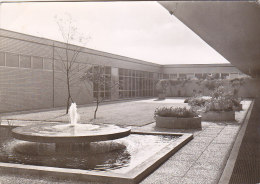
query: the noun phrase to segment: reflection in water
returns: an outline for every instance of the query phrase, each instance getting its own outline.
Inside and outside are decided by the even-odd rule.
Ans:
[[[130,136],[112,141],[96,142],[88,144],[60,144],[56,145],[53,143],[35,143],[13,139],[11,136],[11,130],[6,127],[0,127],[0,162],[19,163],[31,165],[36,165],[66,168],[74,168],[86,170],[98,170],[102,171],[113,170],[116,172],[123,172],[128,171],[154,154],[159,151],[177,138],[172,136],[163,136],[145,135],[131,134]]]

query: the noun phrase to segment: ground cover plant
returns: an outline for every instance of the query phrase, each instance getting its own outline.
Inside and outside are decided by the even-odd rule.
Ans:
[[[158,109],[157,107],[154,113],[154,117],[158,116],[165,117],[170,117],[183,118],[187,118],[198,117],[198,113],[194,110],[192,108],[180,107],[159,107]]]

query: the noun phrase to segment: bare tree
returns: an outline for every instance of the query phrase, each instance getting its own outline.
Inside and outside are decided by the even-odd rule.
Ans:
[[[104,101],[105,97],[103,90],[105,89],[112,92],[113,90],[114,89],[119,86],[119,82],[112,81],[111,79],[112,78],[108,76],[105,71],[106,67],[104,66],[93,66],[92,68],[88,69],[85,73],[81,78],[81,80],[88,83],[88,82],[92,82],[94,91],[95,91],[96,95],[94,95],[94,98],[96,103],[96,107],[94,113],[94,119],[96,119],[96,115],[100,104],[101,103]]]
[[[90,65],[85,65],[85,67],[79,67],[79,62],[78,64],[77,59],[83,47],[78,47],[71,44],[76,44],[85,45],[87,42],[89,38],[85,37],[77,31],[77,27],[76,27],[72,18],[69,14],[65,14],[62,18],[58,18],[58,16],[55,16],[56,22],[63,39],[65,46],[66,47],[62,47],[54,46],[55,50],[55,55],[57,55],[59,59],[60,65],[56,65],[55,67],[63,73],[65,77],[62,77],[61,80],[65,80],[67,91],[68,96],[67,97],[66,114],[68,114],[69,107],[72,102],[74,102],[73,98],[72,97],[71,90],[72,86],[79,82],[80,74]]]

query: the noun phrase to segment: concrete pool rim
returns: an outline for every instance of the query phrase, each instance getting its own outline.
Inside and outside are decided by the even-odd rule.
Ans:
[[[193,135],[188,133],[150,132],[132,131],[131,134],[152,135],[159,135],[180,136],[179,138],[163,148],[160,152],[156,152],[154,155],[127,172],[122,174],[105,171],[107,172],[99,171],[91,171],[76,169],[63,168],[40,166],[30,165],[7,163],[0,162],[0,172],[9,174],[22,175],[32,175],[40,178],[43,177],[52,177],[63,180],[87,181],[92,182],[118,183],[130,184],[137,183],[144,179],[144,178],[150,174],[175,153],[186,144],[193,139]]]

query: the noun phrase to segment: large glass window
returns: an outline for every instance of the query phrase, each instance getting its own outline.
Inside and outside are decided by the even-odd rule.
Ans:
[[[90,70],[93,76],[93,94],[94,98],[97,98],[99,93],[99,98],[103,98],[106,100],[110,100],[111,98],[111,89],[113,86],[112,87],[111,74],[111,67],[105,66],[93,66]]]
[[[154,94],[154,86],[155,84],[153,76],[154,76],[152,72],[140,71],[136,70],[132,70],[119,68],[119,85],[120,83],[119,90],[119,97],[122,98],[131,98],[149,96],[153,96]]]

